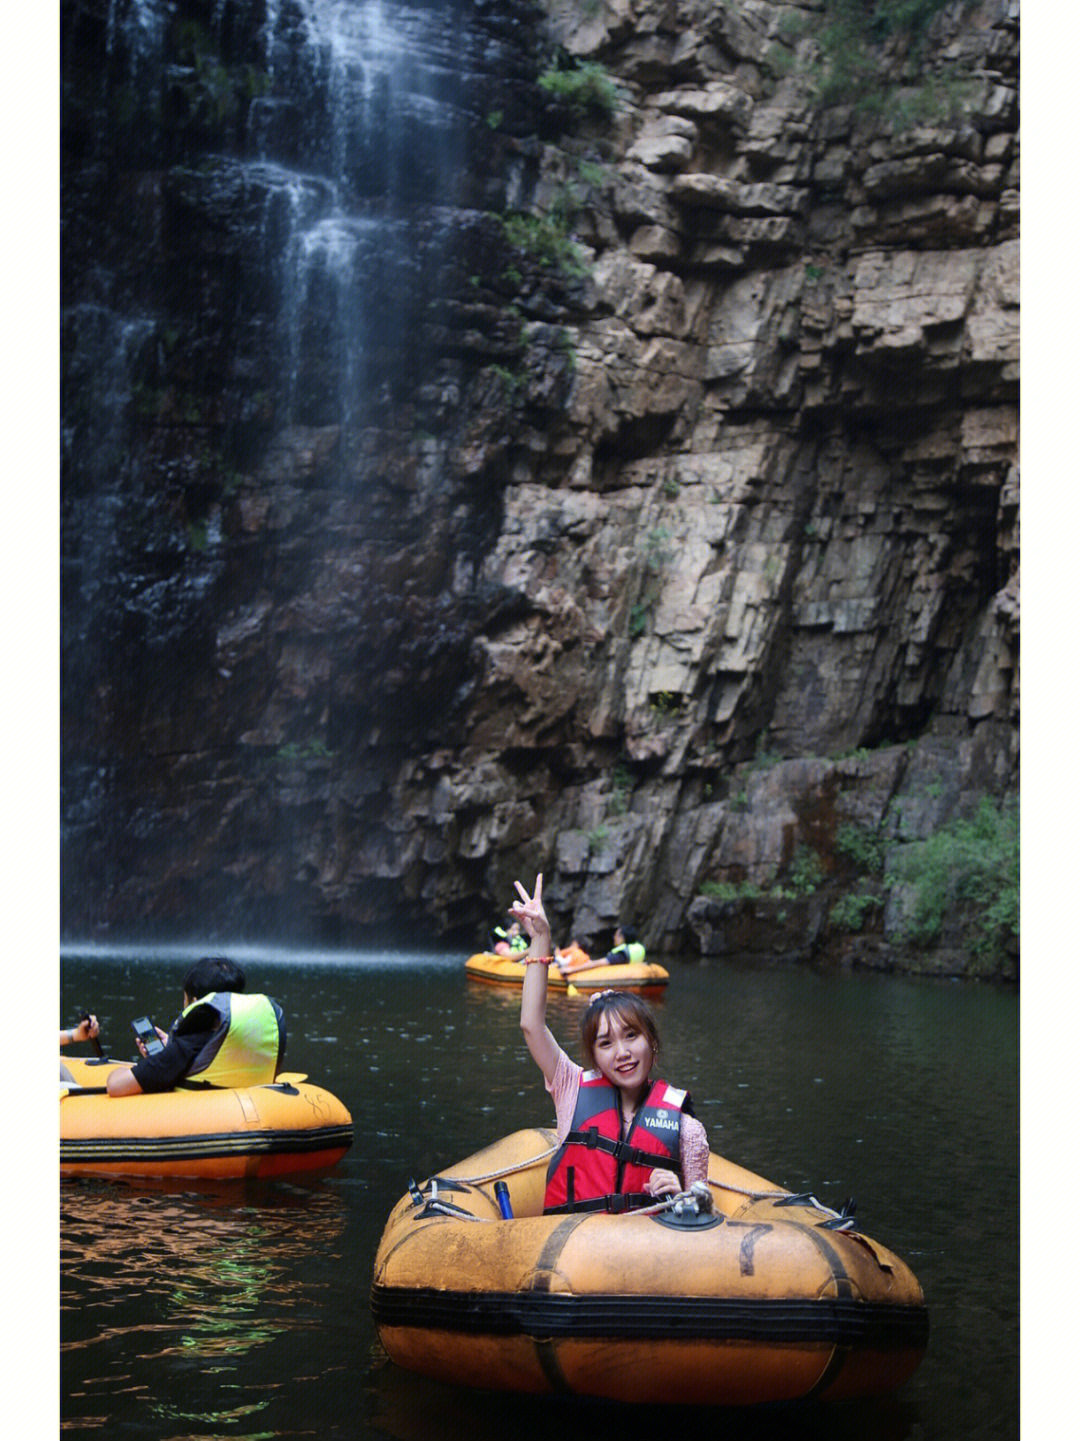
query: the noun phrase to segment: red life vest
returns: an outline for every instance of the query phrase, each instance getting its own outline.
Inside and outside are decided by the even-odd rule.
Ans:
[[[621,1134],[621,1110],[616,1089],[597,1071],[583,1072],[569,1133],[549,1166],[544,1202],[544,1213],[595,1210],[620,1211],[653,1204],[656,1199],[643,1191],[650,1174],[657,1166],[681,1173],[679,1149],[681,1118],[688,1094],[660,1080],[653,1081],[625,1139]]]

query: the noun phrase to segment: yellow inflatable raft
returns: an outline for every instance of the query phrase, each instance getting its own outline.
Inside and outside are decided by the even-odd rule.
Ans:
[[[370,1299],[382,1345],[396,1364],[445,1382],[506,1391],[575,1393],[630,1402],[738,1405],[812,1398],[836,1399],[885,1393],[903,1383],[920,1363],[929,1328],[921,1288],[906,1264],[811,1196],[794,1196],[716,1155],[710,1156],[709,1187],[654,1212],[542,1216],[542,1198],[555,1132],[538,1129],[517,1132],[409,1191],[391,1212],[377,1253]],[[515,1219],[502,1220],[493,1188],[497,1179],[505,1179]]]
[[[352,1143],[352,1117],[340,1101],[328,1091],[307,1083],[304,1076],[285,1072],[274,1083],[241,1089],[180,1090],[115,1098],[104,1093],[105,1080],[115,1061],[65,1058],[64,1063],[75,1078],[75,1086],[60,1089],[60,1169],[63,1176],[128,1176],[213,1179],[260,1178],[324,1169],[338,1162]]]
[[[565,993],[571,983],[578,991],[589,993],[608,988],[625,990],[648,996],[661,995],[669,982],[669,972],[659,965],[645,961],[620,965],[590,964],[572,969],[565,975],[556,965],[549,967],[548,987],[552,993]],[[503,986],[521,986],[526,966],[513,958],[485,952],[473,955],[465,963],[466,974],[471,979],[489,984]]]

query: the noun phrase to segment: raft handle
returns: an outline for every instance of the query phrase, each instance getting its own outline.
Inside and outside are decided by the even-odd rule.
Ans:
[[[411,1178],[407,1188],[414,1207],[427,1206],[422,1215],[429,1214],[433,1204],[437,1210],[442,1206],[440,1187],[446,1192],[467,1192],[470,1188],[455,1181],[440,1177],[433,1177],[425,1185],[431,1186],[428,1194]],[[458,1207],[453,1207],[454,1211],[461,1215],[469,1215]]]
[[[495,1219],[476,1216],[451,1202],[439,1200],[429,1200],[418,1214],[420,1218],[435,1214],[445,1215],[452,1218],[479,1222],[483,1223]]]
[[[855,1229],[854,1217],[856,1209],[855,1199],[849,1197],[843,1204],[839,1213],[832,1219],[819,1223],[819,1228],[838,1230],[851,1230]]]
[[[854,1230],[855,1199],[849,1197],[843,1204],[839,1212],[823,1204],[811,1193],[789,1194],[773,1202],[777,1206],[806,1205],[826,1214],[830,1219],[818,1223],[818,1228],[838,1230]]]

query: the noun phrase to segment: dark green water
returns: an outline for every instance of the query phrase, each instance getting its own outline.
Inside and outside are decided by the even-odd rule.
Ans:
[[[454,1390],[403,1373],[381,1357],[367,1305],[373,1256],[387,1214],[412,1177],[423,1178],[514,1128],[552,1122],[550,1101],[519,1037],[516,998],[466,982],[462,956],[274,957],[234,950],[250,981],[282,1001],[289,1023],[288,1065],[340,1095],[354,1116],[356,1143],[339,1167],[321,1179],[196,1190],[80,1180],[61,1184],[61,1419],[63,1435],[176,1441],[180,1438],[501,1438],[511,1428],[515,1437],[586,1441],[629,1420],[622,1409],[575,1401],[511,1398]],[[735,1439],[829,1437],[866,1441],[1009,1441],[1018,1434],[1018,999],[1012,992],[958,983],[671,962],[672,984],[657,1006],[668,1078],[691,1089],[713,1148],[777,1182],[835,1205],[854,1195],[862,1228],[907,1259],[924,1285],[932,1324],[929,1350],[917,1375],[888,1402],[777,1412],[632,1412],[635,1433],[721,1427]],[[81,1005],[96,1009],[110,1053],[131,1058],[129,1019],[145,1011],[166,1026],[176,1013],[186,959],[66,954],[61,965],[61,1021],[73,1022]],[[579,1002],[551,1003],[549,1018],[560,1041],[572,1045]]]

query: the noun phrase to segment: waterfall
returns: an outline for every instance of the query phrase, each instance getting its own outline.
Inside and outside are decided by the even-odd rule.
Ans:
[[[460,677],[468,632],[438,589],[454,540],[442,518],[449,512],[473,549],[486,531],[468,509],[486,496],[421,507],[415,496],[444,487],[438,426],[455,424],[464,388],[498,350],[478,286],[492,251],[488,213],[506,206],[506,171],[521,158],[490,117],[511,115],[530,65],[530,0],[65,0],[61,0],[63,105],[62,238],[62,838],[65,913],[82,932],[97,917],[180,915],[194,894],[231,916],[241,904],[262,919],[267,895],[291,918],[302,894],[324,920],[337,901],[303,892],[335,847],[312,833],[306,780],[281,779],[290,756],[338,757],[333,794],[378,795],[392,763],[366,749],[380,732],[395,746],[424,717],[410,675]],[[349,590],[337,611],[335,579],[343,574]]]
[[[363,416],[365,399],[379,399],[378,386],[393,379],[373,359],[394,349],[390,326],[401,322],[386,315],[388,295],[416,297],[414,264],[421,235],[406,222],[432,199],[444,198],[460,146],[461,118],[455,92],[462,85],[461,52],[453,53],[454,32],[439,9],[374,0],[299,0],[304,50],[294,78],[308,113],[324,113],[326,133],[308,152],[309,163],[321,165],[328,204],[315,215],[293,210],[295,222],[284,244],[282,311],[286,417],[291,423],[340,424],[349,429]],[[283,29],[280,14],[273,32],[268,26],[268,69],[278,74],[281,54],[298,32]],[[258,143],[268,146],[273,130],[264,120]]]
[[[216,0],[208,9],[178,0],[108,0],[105,47],[111,70],[109,104],[141,108],[123,119],[132,133],[112,132],[113,161],[128,146],[174,150],[177,113],[191,130],[216,128],[219,148],[203,143],[172,173],[197,224],[223,225],[240,253],[241,283],[257,294],[272,334],[272,352],[259,348],[259,390],[273,394],[280,424],[352,426],[376,403],[386,404],[402,365],[403,321],[417,318],[425,297],[420,269],[438,266],[432,214],[455,201],[475,81],[467,8],[458,0],[435,4],[404,0]],[[389,302],[387,286],[404,285],[397,302]],[[106,305],[121,305],[120,296],[98,295]],[[103,286],[115,289],[117,276],[101,276]]]

